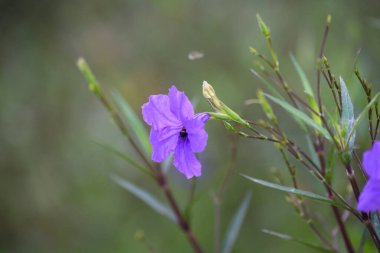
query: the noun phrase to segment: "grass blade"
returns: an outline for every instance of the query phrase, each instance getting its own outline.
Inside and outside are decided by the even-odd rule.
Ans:
[[[293,64],[294,65],[303,85],[305,94],[307,95],[307,97],[310,107],[315,111],[319,111],[319,109],[317,103],[315,99],[311,85],[308,79],[307,78],[305,73],[301,67],[292,53],[290,53],[290,57]],[[320,125],[323,125],[319,116],[315,114],[311,114],[314,121]]]
[[[111,175],[112,180],[113,180],[119,185],[140,199],[153,209],[153,210],[169,219],[170,220],[176,223],[177,223],[176,218],[172,210],[168,208],[165,204],[158,200],[152,195],[146,191],[133,184],[125,179],[122,178],[116,175]]]
[[[312,97],[314,100],[314,95],[309,81],[306,76],[306,75],[301,67],[292,53],[290,53],[290,57],[292,62],[295,67],[298,74],[300,78],[304,88],[304,92],[308,95]]]
[[[341,92],[342,100],[342,108],[341,127],[342,131],[341,136],[347,140],[347,148],[350,153],[352,152],[354,147],[355,137],[356,135],[354,130],[351,137],[348,141],[349,134],[351,131],[354,125],[355,120],[354,111],[354,107],[350,96],[346,85],[341,76],[340,79]]]
[[[363,231],[360,241],[358,251],[356,252],[361,253],[363,253],[364,247],[367,240],[369,236],[369,233],[367,229],[365,228]]]
[[[136,168],[145,174],[150,175],[148,176],[153,176],[151,172],[149,170],[138,163],[136,162],[127,155],[124,153],[106,144],[95,142],[98,145],[104,149],[115,155],[119,157],[125,161],[129,164]]]
[[[326,197],[319,195],[315,193],[298,189],[281,185],[263,180],[258,179],[242,174],[241,173],[242,176],[251,181],[258,184],[274,189],[304,197],[310,199],[314,200],[319,202],[328,204],[345,208],[345,206],[339,202],[333,201],[330,199]]]
[[[116,91],[112,91],[111,93],[113,98],[121,112],[125,118],[127,122],[126,122],[131,128],[133,132],[137,138],[136,138],[147,155],[150,156],[151,152],[151,146],[149,140],[148,134],[145,127],[144,126],[141,121],[137,116],[126,100],[125,100],[121,94]]]
[[[285,101],[285,98],[275,89],[273,85],[261,76],[258,72],[253,69],[250,70],[253,75],[262,82],[263,82],[271,93],[282,100]]]
[[[295,117],[303,122],[316,130],[322,134],[326,139],[331,141],[332,140],[327,130],[308,116],[303,112],[295,108],[288,103],[284,101],[282,101],[268,94],[265,94],[266,98],[267,97],[275,103],[277,104],[290,113]]]
[[[251,198],[251,193],[247,193],[244,198],[240,206],[235,213],[233,218],[230,223],[227,231],[225,237],[222,253],[228,253],[232,252],[233,247],[238,236],[240,229],[245,217],[248,210],[249,205]]]
[[[295,238],[289,235],[265,229],[262,229],[262,233],[263,232],[269,235],[277,237],[281,239],[282,239],[298,243],[317,251],[326,253],[330,253],[335,252],[335,251],[328,249],[325,248],[315,244],[307,242],[301,239]]]

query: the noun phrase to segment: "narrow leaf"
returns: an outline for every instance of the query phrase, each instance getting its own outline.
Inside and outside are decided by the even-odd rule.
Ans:
[[[138,163],[136,162],[126,154],[106,144],[95,142],[98,145],[104,149],[117,156],[121,158],[129,164],[138,169],[142,172],[151,176],[152,176],[152,174],[149,170]]]
[[[343,129],[343,134],[346,136],[341,136],[346,139],[347,145],[347,149],[350,153],[353,151],[355,139],[355,130],[353,130],[350,140],[348,140],[349,134],[351,131],[354,125],[355,120],[354,111],[354,107],[350,96],[346,85],[343,79],[340,77],[341,94],[342,98],[342,110],[341,125],[341,129]]]
[[[288,103],[280,100],[268,94],[264,95],[287,111],[300,120],[311,127],[312,127],[319,132],[327,139],[331,141],[332,140],[327,130],[317,123],[303,112],[295,108]]]
[[[351,130],[348,135],[347,142],[348,143],[354,134],[355,131],[359,124],[371,107],[378,99],[380,94],[380,92],[376,94],[359,115],[356,120]]]
[[[150,156],[151,152],[151,147],[146,129],[139,118],[137,116],[126,100],[125,100],[121,94],[115,91],[112,91],[112,96],[114,100],[124,116],[126,120],[128,125],[132,128],[134,134],[135,134],[136,138],[147,155]]]
[[[295,242],[301,244],[310,248],[316,250],[320,252],[329,253],[335,252],[335,251],[328,249],[325,248],[315,244],[307,242],[301,239],[295,238],[289,235],[265,229],[262,229],[262,232],[266,233],[266,234],[280,238],[286,240]]]
[[[308,101],[311,108],[315,111],[319,111],[319,109],[316,101],[309,81],[306,76],[306,75],[294,56],[294,55],[290,53],[290,57],[292,62],[295,67],[298,74],[300,78],[304,88],[304,91],[307,96]],[[312,114],[312,117],[314,121],[320,125],[323,125],[319,116],[315,114]]]
[[[274,189],[282,191],[300,196],[314,200],[319,202],[341,207],[345,208],[345,206],[339,202],[333,201],[330,199],[326,197],[319,195],[315,193],[298,189],[281,185],[263,180],[258,179],[242,174],[241,173],[242,176],[251,181],[258,184]]]
[[[301,67],[292,53],[290,53],[290,57],[292,62],[295,67],[298,74],[302,82],[304,88],[304,92],[308,95],[314,98],[314,95],[309,81],[306,76],[306,75]]]
[[[273,85],[264,78],[256,71],[254,69],[250,69],[251,73],[258,79],[265,84],[269,91],[278,98],[284,101],[285,101],[285,98],[275,89]]]
[[[380,224],[379,215],[378,217],[377,213],[371,213],[371,217],[373,225],[378,236],[380,236]]]
[[[176,218],[172,210],[168,208],[165,204],[158,200],[152,195],[146,191],[133,184],[125,179],[122,178],[116,175],[111,175],[112,180],[113,180],[119,185],[140,199],[153,209],[153,210],[169,219],[170,220],[176,223]]]
[[[240,206],[235,213],[235,214],[229,225],[228,229],[225,236],[222,253],[228,253],[232,252],[233,247],[237,238],[239,234],[240,229],[246,215],[249,205],[251,197],[251,193],[247,193],[244,198]]]
[[[359,253],[363,253],[364,247],[365,244],[369,236],[369,233],[367,229],[365,228],[362,233],[362,235],[360,241],[359,247],[357,252]]]

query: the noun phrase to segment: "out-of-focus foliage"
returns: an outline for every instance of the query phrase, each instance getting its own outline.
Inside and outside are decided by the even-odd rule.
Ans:
[[[288,54],[292,51],[314,88],[315,84],[315,60],[318,52],[326,15],[331,13],[333,21],[325,52],[334,71],[343,75],[358,115],[366,100],[355,91],[361,89],[353,75],[353,63],[359,48],[358,67],[378,92],[380,81],[380,30],[378,24],[380,3],[376,1],[327,1],[246,1],[242,0],[178,1],[115,0],[103,1],[46,1],[0,1],[0,252],[147,252],[145,243],[134,239],[134,232],[144,230],[145,241],[158,252],[192,252],[183,235],[173,223],[159,216],[143,203],[111,181],[108,174],[116,172],[150,192],[159,192],[140,173],[93,142],[109,143],[121,150],[134,155],[104,109],[86,89],[83,78],[75,64],[78,57],[83,56],[90,62],[100,81],[104,86],[119,90],[140,116],[140,107],[151,93],[165,93],[173,82],[190,97],[201,96],[201,83],[206,79],[218,88],[218,95],[249,119],[262,112],[255,104],[246,107],[242,101],[253,98],[260,83],[250,72],[254,59],[248,50],[251,45],[265,53],[266,45],[256,24],[256,13],[260,13],[271,28],[272,39],[282,70],[289,78],[288,83],[296,90],[302,90],[303,86]],[[239,172],[267,179],[273,166],[286,175],[279,152],[270,144],[240,140],[235,172],[226,192],[222,206],[222,230],[226,230],[247,189],[252,189],[251,206],[235,244],[235,252],[309,252],[307,248],[271,237],[261,232],[262,228],[285,232],[308,241],[315,239],[284,199],[281,193],[269,193],[240,177]],[[221,125],[211,122],[206,126],[209,133],[209,146],[200,156],[204,169],[203,176],[199,181],[192,219],[194,230],[207,252],[211,252],[212,246],[213,212],[211,195],[226,169],[229,138]],[[177,197],[182,200],[180,204],[185,205],[190,184],[172,169],[168,174]],[[303,135],[296,125],[285,126],[296,138]],[[189,61],[188,54],[197,51],[204,53],[202,58]],[[301,171],[305,185],[312,185],[313,180]],[[366,129],[358,127],[356,131],[357,140],[366,133]],[[206,102],[201,100],[197,111],[208,110]],[[360,241],[361,234],[352,235],[353,240]]]

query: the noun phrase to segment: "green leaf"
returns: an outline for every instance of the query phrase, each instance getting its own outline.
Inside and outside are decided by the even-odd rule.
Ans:
[[[315,193],[302,190],[294,188],[281,185],[263,180],[258,179],[242,174],[241,173],[242,176],[251,181],[258,184],[274,189],[282,191],[300,196],[314,200],[319,202],[328,204],[345,208],[345,206],[339,202],[333,201],[330,199],[326,197],[319,195]]]
[[[376,94],[359,115],[356,120],[350,132],[349,132],[346,145],[347,145],[354,134],[355,131],[359,124],[371,107],[378,99],[380,94],[380,92]]]
[[[245,217],[248,210],[249,205],[251,197],[251,193],[247,193],[244,198],[240,206],[236,211],[233,218],[230,223],[227,232],[225,236],[222,253],[228,253],[232,252],[233,247],[237,238],[239,234],[240,229]]]
[[[268,94],[265,94],[266,98],[267,97],[274,102],[290,113],[295,117],[303,122],[316,130],[322,134],[326,139],[331,141],[332,140],[327,130],[317,123],[312,119],[306,115],[306,114],[290,105],[290,104],[284,101],[282,101]]]
[[[262,82],[264,83],[270,92],[278,98],[284,101],[285,101],[285,99],[274,87],[271,83],[270,83],[264,78],[256,71],[254,69],[250,69],[251,73]]]
[[[302,82],[304,88],[304,92],[308,95],[312,97],[314,100],[314,95],[309,81],[306,76],[303,70],[292,53],[290,53],[290,57],[292,62],[295,67],[298,74]]]
[[[341,92],[342,100],[342,108],[341,127],[342,131],[341,136],[346,139],[347,145],[347,149],[351,155],[354,148],[355,138],[356,135],[354,129],[353,131],[350,140],[348,140],[349,134],[351,131],[354,125],[355,120],[354,111],[354,107],[350,96],[346,85],[341,76],[340,79]],[[344,135],[346,136],[342,136],[342,134]]]
[[[83,75],[86,79],[88,83],[89,90],[94,93],[97,97],[100,97],[101,95],[101,88],[97,80],[93,74],[89,66],[84,58],[79,58],[77,62],[77,65],[79,69],[82,73]]]
[[[129,164],[138,169],[145,174],[150,175],[148,176],[153,176],[151,172],[149,170],[138,163],[136,162],[127,155],[109,145],[97,142],[94,142],[98,145],[104,149],[121,158]]]
[[[119,185],[131,193],[144,202],[153,209],[153,210],[169,219],[170,220],[176,223],[177,223],[176,217],[173,211],[160,201],[158,200],[152,195],[146,191],[133,184],[125,179],[122,178],[116,175],[111,175],[112,180],[113,180]]]
[[[359,247],[357,252],[359,253],[363,253],[364,247],[365,244],[369,236],[369,233],[367,229],[365,228],[362,233],[362,235],[360,241]]]
[[[310,107],[315,111],[318,112],[319,110],[318,106],[313,93],[310,83],[306,76],[306,75],[294,56],[294,55],[290,53],[290,57],[293,64],[294,65],[299,76],[303,85],[305,94],[307,95],[307,98],[309,102]],[[312,114],[312,117],[314,121],[320,125],[323,125],[319,116],[315,114]]]
[[[329,253],[335,252],[335,251],[328,249],[325,248],[315,244],[307,242],[301,239],[295,238],[289,235],[265,229],[262,229],[262,232],[266,233],[266,234],[280,238],[286,240],[298,243],[320,252]]]
[[[378,217],[377,213],[373,212],[372,214],[371,212],[371,219],[376,232],[379,237],[380,235],[380,224],[379,215]]]
[[[144,126],[141,121],[137,116],[126,100],[125,100],[121,94],[115,91],[112,91],[112,96],[118,107],[121,111],[125,118],[127,123],[131,128],[137,139],[144,151],[146,155],[150,156],[151,152],[151,146],[149,140],[148,134],[145,127]]]

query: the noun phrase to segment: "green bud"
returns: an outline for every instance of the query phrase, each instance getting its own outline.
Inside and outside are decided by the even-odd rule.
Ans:
[[[263,110],[266,115],[268,119],[274,123],[277,123],[277,119],[272,109],[272,108],[269,103],[266,99],[262,90],[260,88],[257,92],[258,100],[259,100]]]
[[[252,47],[249,48],[249,49],[252,54],[257,55],[258,55],[258,53],[256,49]]]
[[[323,64],[327,67],[325,68],[330,68],[330,66],[326,57],[327,56],[323,56],[322,58]]]
[[[84,58],[79,58],[77,62],[77,65],[79,69],[82,73],[86,79],[88,83],[89,90],[94,93],[97,97],[100,97],[101,95],[101,89],[99,84],[96,79],[87,63]]]
[[[270,35],[270,30],[266,25],[258,13],[256,16],[257,17],[257,21],[259,25],[261,31],[266,38],[268,38],[272,35]]]
[[[208,112],[209,115],[211,119],[216,119],[226,121],[231,120],[230,116],[224,113],[218,112]]]
[[[234,121],[238,123],[246,126],[250,126],[248,122],[241,118],[239,114],[238,114],[227,106],[223,104],[223,109],[226,114],[233,120],[231,121]]]
[[[328,27],[331,25],[332,18],[330,14],[329,14],[326,19],[326,23]]]
[[[359,69],[356,67],[354,71],[355,75],[359,77],[361,77]]]
[[[238,114],[223,103],[216,95],[214,88],[206,81],[204,81],[202,86],[203,88],[203,96],[208,100],[211,105],[216,111],[216,113],[209,113],[210,116],[216,119],[234,121],[240,124],[247,126],[250,124],[243,119]]]
[[[222,111],[222,103],[216,95],[214,88],[206,81],[203,81],[202,90],[203,88],[203,94],[204,98],[206,98],[214,109],[217,111]]]
[[[225,121],[223,123],[227,130],[234,132],[236,132],[236,130],[229,122]]]

